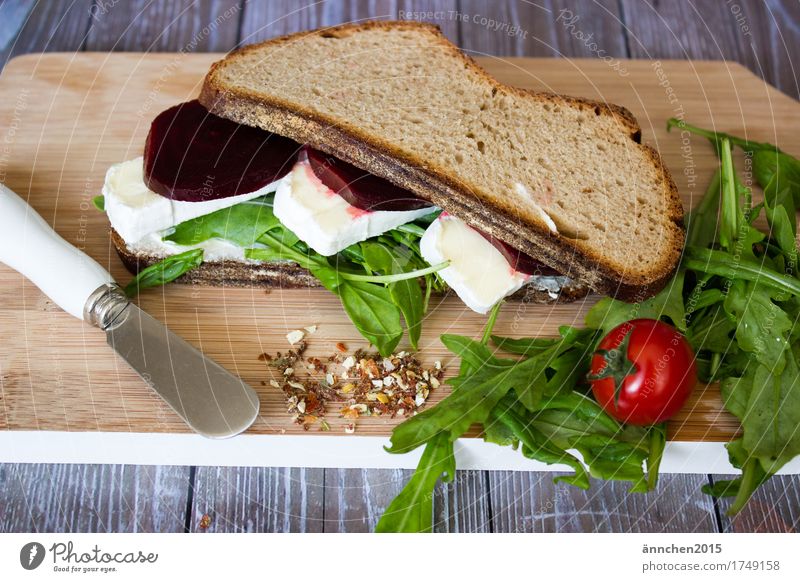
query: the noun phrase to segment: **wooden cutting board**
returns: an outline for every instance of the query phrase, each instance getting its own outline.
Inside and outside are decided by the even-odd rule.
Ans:
[[[209,64],[221,55],[84,53],[29,55],[11,60],[0,75],[0,179],[27,200],[62,236],[100,262],[123,284],[130,279],[108,240],[107,218],[91,206],[108,165],[140,155],[151,119],[164,108],[195,97]],[[660,150],[677,183],[687,208],[702,195],[717,161],[706,140],[682,138],[680,132],[665,133],[665,121],[671,116],[684,116],[688,122],[775,143],[791,153],[800,154],[800,105],[736,64],[715,62],[566,60],[482,58],[480,63],[503,82],[528,88],[571,94],[625,105],[637,116],[643,129],[643,139]],[[65,314],[21,276],[0,264],[0,428],[85,431],[187,432],[179,418],[106,346],[104,334]],[[258,390],[263,414],[250,431],[257,433],[327,434],[314,429],[307,432],[291,422],[282,393],[268,385],[272,371],[257,356],[287,349],[286,332],[314,324],[319,330],[310,338],[309,355],[330,355],[341,341],[352,350],[365,344],[347,320],[336,298],[324,290],[276,290],[196,287],[176,284],[142,293],[139,305]],[[495,327],[498,334],[521,336],[553,336],[560,325],[579,325],[598,297],[592,296],[573,304],[551,307],[509,302]],[[737,421],[723,411],[717,387],[699,386],[692,400],[671,424],[670,439],[696,441],[726,441],[736,432]],[[485,319],[467,310],[455,297],[435,303],[424,325],[422,359],[429,365],[436,359],[452,364],[438,337],[443,332],[478,336]],[[387,435],[397,420],[364,417],[357,422],[357,434]],[[334,411],[328,418],[334,434],[343,432],[344,423]],[[431,395],[431,403],[447,395],[444,387]]]

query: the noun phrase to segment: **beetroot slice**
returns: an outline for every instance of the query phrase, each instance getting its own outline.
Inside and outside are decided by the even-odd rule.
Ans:
[[[354,207],[366,211],[405,211],[431,207],[431,203],[415,196],[410,192],[391,183],[332,156],[323,153],[310,147],[305,147],[311,169],[323,184],[338,194]]]
[[[497,238],[491,235],[479,230],[480,234],[501,252],[511,266],[517,271],[528,275],[551,276],[560,276],[559,272]]]
[[[291,169],[300,146],[292,140],[263,130],[242,125],[212,114],[195,99],[173,107],[159,114],[151,124],[144,151],[144,181],[151,190],[163,196],[177,201],[202,202],[253,192],[286,175]]]

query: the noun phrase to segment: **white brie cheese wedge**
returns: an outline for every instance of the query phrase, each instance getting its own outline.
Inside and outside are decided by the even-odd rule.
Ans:
[[[148,235],[168,229],[188,220],[262,196],[274,191],[280,181],[275,181],[254,192],[203,202],[175,201],[155,193],[146,186],[143,175],[143,157],[113,165],[107,172],[102,192],[104,197],[105,209],[112,226],[129,246],[138,242]]]
[[[333,255],[351,245],[379,235],[438,210],[434,206],[410,211],[366,211],[351,205],[337,193],[329,188],[316,176],[307,159],[301,158],[294,166],[291,172],[277,187],[273,210],[279,221],[315,251],[324,256]]]
[[[485,314],[499,301],[505,297],[514,293],[530,280],[530,275],[515,270],[500,251],[480,233],[461,220],[449,214],[442,214],[428,228],[421,239],[420,244],[421,253],[427,262],[433,265],[450,260],[449,266],[437,272],[469,308],[478,313]]]

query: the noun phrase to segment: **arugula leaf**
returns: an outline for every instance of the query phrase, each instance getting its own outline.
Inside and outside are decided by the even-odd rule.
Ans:
[[[741,475],[735,479],[718,481],[711,485],[703,485],[702,491],[714,497],[735,497],[726,513],[731,516],[737,514],[745,505],[755,491],[772,476],[764,470],[758,460],[750,456],[744,447],[741,438],[726,444],[731,464],[742,471]]]
[[[786,360],[785,353],[788,347],[788,333],[793,325],[784,311],[772,301],[770,294],[766,292],[755,283],[738,280],[731,285],[724,303],[724,309],[736,324],[735,336],[739,347],[745,351],[753,353],[757,361],[764,365],[772,373],[779,375],[783,372]]]
[[[585,321],[587,327],[602,330],[601,338],[620,324],[633,319],[642,318],[661,319],[665,316],[676,327],[681,331],[686,331],[686,316],[683,298],[684,276],[683,271],[679,271],[658,295],[637,303],[629,303],[605,297],[592,307],[586,316]]]
[[[465,376],[460,375],[448,381],[454,388],[452,393],[438,404],[407,420],[393,430],[391,438],[391,447],[385,449],[391,453],[406,453],[420,446],[440,432],[446,433],[453,441],[464,434],[472,424],[485,422],[493,408],[508,391],[515,387],[521,389],[525,387],[526,401],[531,404],[541,395],[542,382],[531,383],[541,371],[542,363],[538,357],[518,362],[514,361],[499,370],[493,367],[483,367]]]
[[[798,255],[796,238],[797,228],[795,219],[796,213],[795,200],[789,188],[778,189],[779,174],[775,174],[764,189],[764,207],[772,238],[776,241],[779,248],[788,262],[787,267],[790,273],[796,273],[798,261]]]
[[[284,243],[271,232],[266,232],[257,241],[269,246],[270,250],[250,249],[246,253],[247,258],[262,258],[291,260],[310,271],[329,291],[339,296],[346,313],[360,333],[377,348],[380,354],[385,357],[389,356],[397,346],[403,335],[403,329],[400,323],[401,309],[396,300],[402,292],[398,286],[393,296],[391,285],[395,285],[399,282],[390,283],[389,288],[380,282],[380,276],[366,276],[367,281],[360,280],[363,276],[350,274],[342,269],[332,266],[328,259],[310,250],[304,253],[293,247]],[[422,308],[409,305],[413,298],[410,294],[401,298],[403,307],[408,310]],[[422,301],[421,291],[416,298],[418,302]],[[408,280],[418,286],[416,278]]]
[[[253,246],[264,233],[280,228],[287,233],[291,232],[282,227],[272,210],[272,198],[268,197],[242,202],[228,208],[222,209],[209,214],[185,221],[176,226],[171,233],[162,238],[180,245],[194,245],[213,238],[224,239],[244,248]],[[298,239],[294,235],[282,238],[288,246],[294,245]]]
[[[461,358],[462,362],[461,376],[466,374],[463,368],[463,364],[467,364],[469,369],[492,368],[500,370],[508,367],[514,365],[515,360],[503,359],[494,356],[491,350],[482,342],[478,342],[469,338],[462,336],[450,334],[443,334],[440,338],[441,342],[452,352]],[[549,340],[553,346],[556,340]]]
[[[665,439],[664,426],[654,427],[648,430],[630,426],[623,427],[605,413],[595,401],[572,390],[552,398],[543,399],[537,412],[520,409],[511,395],[506,396],[492,413],[507,430],[502,434],[507,442],[521,441],[523,455],[550,464],[566,464],[575,470],[572,475],[557,479],[585,489],[589,487],[588,475],[584,467],[584,462],[592,476],[612,480],[630,481],[632,485],[631,492],[645,492],[655,487]],[[582,455],[582,460],[572,454],[571,449],[577,450]],[[641,467],[646,460],[648,469],[646,474]]]
[[[555,482],[563,481],[583,489],[588,489],[590,484],[588,475],[584,466],[576,457],[550,440],[546,435],[538,430],[531,421],[517,413],[512,402],[498,407],[492,413],[495,417],[497,422],[502,423],[522,445],[522,453],[526,457],[550,464],[565,464],[574,470],[573,475],[559,476],[554,479]]]
[[[800,161],[785,153],[767,150],[758,150],[753,153],[753,172],[759,185],[764,189],[777,177],[781,182],[775,186],[779,190],[788,189],[793,195],[795,205],[800,205]]]
[[[376,347],[382,356],[387,357],[394,351],[403,335],[403,329],[400,322],[400,310],[393,301],[389,291],[386,287],[369,283],[354,281],[342,281],[335,289],[335,293],[340,297],[343,306],[350,319],[362,335]],[[330,270],[323,274],[318,271],[311,271],[325,283],[325,275],[330,275]]]
[[[762,150],[782,153],[780,149],[771,144],[763,142],[757,142],[745,139],[726,133],[703,129],[686,123],[682,120],[674,118],[670,118],[667,122],[667,130],[669,131],[675,127],[708,138],[712,143],[719,144],[723,139],[727,139],[730,143],[739,147],[748,152],[753,152]]]
[[[534,355],[547,350],[560,343],[568,347],[574,346],[579,343],[585,343],[586,339],[596,334],[595,329],[580,329],[569,326],[562,326],[559,328],[560,338],[516,338],[518,339],[492,335],[491,340],[498,348],[507,352],[528,356]]]
[[[691,246],[706,247],[714,243],[716,238],[718,216],[721,194],[721,171],[717,169],[702,199],[686,216],[687,231],[686,238],[686,244]]]
[[[766,478],[775,473],[785,464],[800,453],[800,433],[797,429],[800,424],[800,372],[797,361],[797,354],[789,353],[782,373],[774,374],[761,363],[750,366],[743,377],[727,379],[720,385],[726,408],[741,421],[744,433],[729,452],[732,464],[740,468],[750,461],[757,462]]]
[[[720,276],[726,279],[752,281],[778,292],[784,292],[795,296],[800,295],[800,283],[796,278],[788,276],[764,265],[760,265],[748,260],[739,259],[728,253],[720,251],[691,247],[686,249],[683,262],[683,267],[697,272]]]
[[[453,443],[444,432],[434,436],[427,444],[413,476],[401,492],[389,505],[376,526],[376,532],[381,533],[389,532],[402,533],[423,533],[432,531],[433,490],[440,477],[446,482],[453,481],[456,468]]]
[[[797,284],[796,209],[800,194],[800,162],[771,144],[755,142],[694,127],[671,120],[669,124],[708,138],[721,156],[720,187],[712,183],[704,200],[705,220],[710,222],[713,211],[709,197],[715,187],[721,189],[721,219],[720,248],[712,237],[690,232],[690,245],[685,252],[682,268],[697,280],[690,298],[688,337],[698,352],[697,362],[701,377],[720,380],[725,407],[741,421],[742,437],[726,444],[731,464],[743,472],[736,480],[718,482],[704,488],[704,492],[717,496],[735,496],[728,513],[734,514],[742,509],[755,490],[788,461],[800,454],[800,365],[800,326],[794,325],[800,316],[800,288]],[[736,145],[753,156],[753,170],[757,181],[764,190],[764,202],[751,209],[750,191],[741,184],[734,171],[729,144]],[[768,237],[753,226],[763,207],[770,230]]]
[[[402,280],[388,285],[389,294],[393,302],[401,311],[405,320],[410,342],[413,348],[417,349],[421,333],[422,320],[424,316],[424,303],[423,293],[417,278]],[[364,263],[372,272],[380,272],[386,275],[404,272],[403,264],[409,262],[403,260],[387,246],[380,243],[367,241],[360,244]]]
[[[728,250],[732,250],[740,232],[740,225],[743,221],[743,214],[739,200],[735,175],[733,168],[732,155],[729,139],[725,136],[720,143],[721,169],[721,224],[719,236],[721,245]]]
[[[163,285],[176,279],[190,270],[195,268],[202,263],[203,255],[203,249],[193,249],[182,253],[170,256],[142,270],[125,288],[125,292],[128,297],[134,297],[142,289]]]
[[[458,435],[454,438],[446,431],[438,431],[428,441],[415,473],[398,496],[391,504],[377,525],[377,531],[418,532],[432,530],[432,492],[440,475],[445,472],[445,481],[451,481],[455,473],[455,461],[453,453],[453,442]],[[477,368],[481,367],[477,359],[487,355],[488,351],[485,347],[499,311],[500,302],[493,309],[480,343],[458,336],[443,336],[443,340],[446,344],[449,338],[453,344],[475,363]],[[465,359],[462,363],[462,375],[468,374],[472,368]],[[488,359],[494,359],[489,353]],[[454,394],[458,393],[455,387]]]

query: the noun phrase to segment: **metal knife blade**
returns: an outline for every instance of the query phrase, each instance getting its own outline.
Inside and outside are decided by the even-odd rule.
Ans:
[[[206,437],[221,438],[233,436],[247,429],[255,420],[259,411],[259,400],[254,390],[249,386],[171,331],[160,322],[127,300],[118,287],[110,285],[98,290],[99,296],[93,295],[87,303],[87,311],[94,312],[94,322],[106,331],[108,343],[170,406],[193,430]]]

